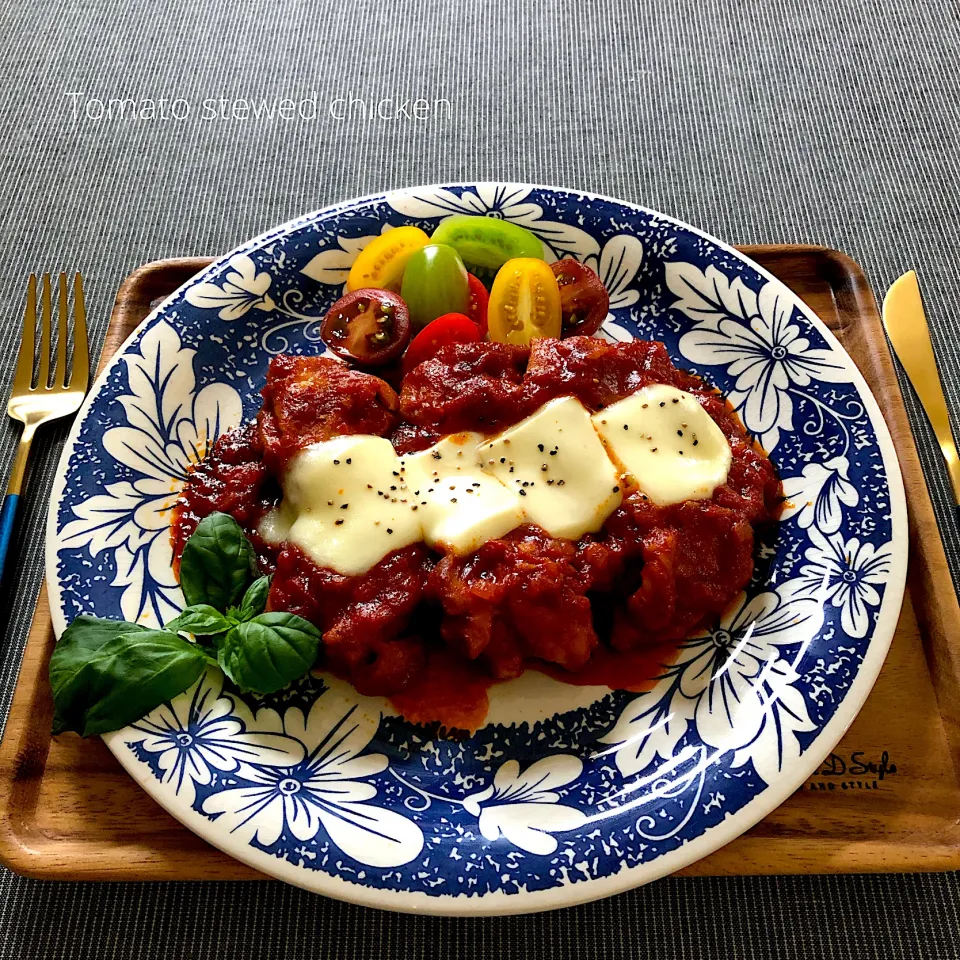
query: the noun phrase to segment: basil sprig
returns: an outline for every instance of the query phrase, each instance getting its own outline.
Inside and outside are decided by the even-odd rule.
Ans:
[[[214,513],[202,520],[185,546],[181,560],[181,587],[189,605],[159,631],[134,623],[82,615],[73,619],[52,653],[49,672],[55,708],[53,734],[71,730],[86,736],[105,733],[129,725],[190,687],[209,665],[218,665],[242,692],[272,693],[305,674],[315,663],[322,638],[319,629],[293,613],[265,612],[271,578],[256,576],[254,549],[238,524],[228,514]],[[192,642],[180,634],[193,635]]]

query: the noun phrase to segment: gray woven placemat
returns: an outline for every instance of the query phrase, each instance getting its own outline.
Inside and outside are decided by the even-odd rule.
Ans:
[[[960,410],[960,279],[957,268],[960,215],[960,27],[953,3],[662,0],[658,2],[413,2],[295,3],[164,0],[123,10],[105,0],[61,0],[47,4],[9,2],[0,6],[0,141],[3,145],[0,191],[0,396],[8,389],[26,274],[32,270],[83,269],[95,339],[102,337],[116,285],[134,266],[157,257],[216,253],[310,208],[385,188],[462,179],[514,179],[587,189],[639,202],[693,223],[731,242],[817,242],[843,249],[864,265],[878,292],[907,267],[918,268],[951,401]],[[398,917],[337,904],[278,884],[92,885],[35,882],[4,874],[0,876],[0,955],[12,957],[488,957],[642,956],[679,957],[957,957],[959,879],[953,876],[848,878],[669,880],[609,901],[544,916],[474,921]],[[65,427],[55,427],[41,436],[13,558],[16,570],[0,596],[0,710],[7,708],[41,574],[44,507]],[[933,439],[909,393],[907,400],[955,575],[960,569],[960,539]],[[222,118],[220,98],[311,99],[316,95],[317,119]],[[391,117],[338,118],[353,97]],[[0,465],[10,462],[16,432],[0,422]],[[426,120],[404,117],[418,97],[432,105]],[[133,97],[139,116],[108,101]],[[168,101],[148,119],[145,100]]]

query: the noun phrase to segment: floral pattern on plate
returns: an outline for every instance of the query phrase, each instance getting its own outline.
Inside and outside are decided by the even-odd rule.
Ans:
[[[278,352],[322,352],[318,326],[360,249],[381,232],[410,222],[429,230],[451,213],[486,214],[519,223],[540,237],[550,258],[576,256],[599,272],[611,294],[611,311],[599,335],[609,340],[661,338],[677,362],[700,373],[723,390],[779,468],[788,500],[780,526],[760,540],[755,580],[719,623],[687,640],[645,693],[602,692],[592,704],[532,722],[488,724],[466,740],[442,739],[393,715],[388,706],[329,678],[309,678],[267,698],[241,697],[212,669],[191,690],[105,740],[152,796],[197,832],[260,870],[331,895],[379,906],[443,913],[499,913],[559,906],[615,892],[672,871],[733,838],[791,792],[830,749],[862,702],[885,654],[897,618],[905,573],[905,514],[899,473],[886,428],[854,366],[823,327],[784,286],[720,243],[666,217],[605,198],[517,184],[472,184],[405,190],[320,211],[257,238],[212,266],[157,309],[103,373],[73,428],[55,489],[48,532],[48,578],[58,627],[82,612],[158,623],[183,604],[170,567],[169,514],[188,469],[219,435],[254,414],[269,359]]]

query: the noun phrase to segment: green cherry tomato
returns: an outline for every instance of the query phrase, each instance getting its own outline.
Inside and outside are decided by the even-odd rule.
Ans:
[[[453,246],[432,243],[412,253],[407,262],[402,279],[401,296],[409,308],[411,321],[415,329],[419,329],[438,317],[450,312],[465,313],[469,302],[469,288],[468,275],[463,262]]]
[[[453,215],[442,221],[432,235],[431,242],[451,245],[469,267],[496,272],[508,260],[520,258],[544,259],[543,245],[539,239],[529,231],[515,224],[491,217],[460,215]]]

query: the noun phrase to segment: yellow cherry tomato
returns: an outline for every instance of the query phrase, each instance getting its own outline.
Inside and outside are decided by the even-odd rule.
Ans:
[[[542,260],[531,258],[517,258],[506,261],[498,272],[491,290],[488,311],[488,333],[490,340],[517,345],[529,345],[534,337],[560,337],[562,312],[559,287],[551,267]]]
[[[361,251],[350,270],[347,281],[347,291],[370,287],[399,292],[403,275],[408,259],[413,253],[430,243],[430,239],[424,231],[414,226],[403,226],[391,230],[375,238]]]

